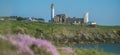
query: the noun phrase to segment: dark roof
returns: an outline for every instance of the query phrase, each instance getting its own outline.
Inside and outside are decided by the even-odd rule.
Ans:
[[[58,14],[55,16],[66,16],[66,14]]]

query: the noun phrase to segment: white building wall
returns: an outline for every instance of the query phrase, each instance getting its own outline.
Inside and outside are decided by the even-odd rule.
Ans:
[[[51,19],[53,22],[54,16],[54,5],[52,3],[51,8]]]
[[[52,18],[54,18],[54,9],[52,9]]]
[[[89,21],[88,18],[89,20],[89,16],[87,15],[89,15],[87,11],[84,16],[84,22],[86,25]]]

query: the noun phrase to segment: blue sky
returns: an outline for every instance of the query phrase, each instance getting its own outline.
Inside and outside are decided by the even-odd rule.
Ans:
[[[61,14],[65,13],[67,16],[72,17],[80,17],[82,18],[85,12],[89,12],[89,20],[92,21],[96,21],[98,24],[103,25],[120,25],[120,0],[0,0],[0,16],[15,16],[30,17],[34,17],[43,18],[47,21],[51,19],[51,15],[50,11],[51,13],[50,7],[53,2],[55,6],[55,15],[57,14]]]

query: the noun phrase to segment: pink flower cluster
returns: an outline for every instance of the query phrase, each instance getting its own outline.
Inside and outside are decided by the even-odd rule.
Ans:
[[[32,49],[30,48],[32,45],[36,45],[38,48],[42,49],[42,48],[46,50],[46,52],[49,52],[53,55],[60,55],[58,51],[57,50],[54,45],[52,45],[49,41],[40,39],[33,38],[28,35],[23,35],[20,34],[12,36],[8,36],[9,38],[8,39],[12,44],[18,48],[18,51],[16,52],[20,53],[24,52],[29,54],[30,55],[34,55],[34,53]],[[4,39],[5,39],[5,38],[4,37]]]

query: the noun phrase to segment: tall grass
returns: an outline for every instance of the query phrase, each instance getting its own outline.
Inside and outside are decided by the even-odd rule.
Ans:
[[[64,38],[73,37],[76,35],[78,35],[82,33],[88,34],[89,32],[92,36],[93,32],[94,34],[98,34],[113,33],[113,30],[120,30],[120,26],[98,26],[94,28],[93,27],[89,27],[84,25],[83,26],[79,25],[73,25],[57,24],[45,23],[29,22],[12,21],[0,21],[0,34],[4,35],[9,34],[10,36],[7,37],[9,40],[10,41],[0,40],[0,55],[30,55],[30,54],[33,55],[57,55],[53,53],[55,52],[60,53],[60,55],[68,55],[68,54],[71,55],[109,55],[109,54],[101,51],[96,50],[82,49],[78,49],[74,48],[72,49],[73,53],[72,54],[70,53],[71,54],[67,53],[69,52],[67,48],[63,48],[61,47],[59,48],[61,49],[55,48],[57,46],[52,45],[49,41],[53,42],[52,43],[60,46],[66,42],[67,44],[67,41],[70,45],[71,43],[72,42],[68,42],[67,39],[64,41],[63,40]],[[28,34],[28,35],[16,35],[11,36],[11,33],[12,34]],[[17,52],[22,54],[18,54],[16,52],[16,51],[17,50],[19,51]],[[64,43],[61,44],[60,41]],[[50,49],[53,49],[54,47],[54,50],[54,51]],[[29,37],[31,36],[33,36],[35,37]],[[5,39],[7,38],[3,38],[1,39]],[[57,51],[57,49],[59,50],[58,52]],[[111,55],[115,55],[113,54],[111,54]],[[63,38],[62,40],[60,39]],[[58,43],[53,43],[56,42]],[[53,47],[49,47],[52,46],[53,46]],[[70,50],[71,52],[71,47]],[[29,35],[31,35],[29,36],[27,36]],[[5,35],[4,37],[6,37]],[[11,38],[8,38],[9,37]],[[39,39],[40,38],[42,39]],[[48,40],[45,40],[46,39]]]
[[[56,48],[53,44],[52,46],[52,42],[51,44],[50,42],[46,40],[38,39],[31,37],[28,35],[22,35],[18,34],[20,35],[12,35],[4,36],[0,36],[0,55],[118,55],[116,54],[110,53],[106,53],[102,51],[98,51],[97,49],[80,49],[76,48],[64,47],[60,47],[60,46]]]

